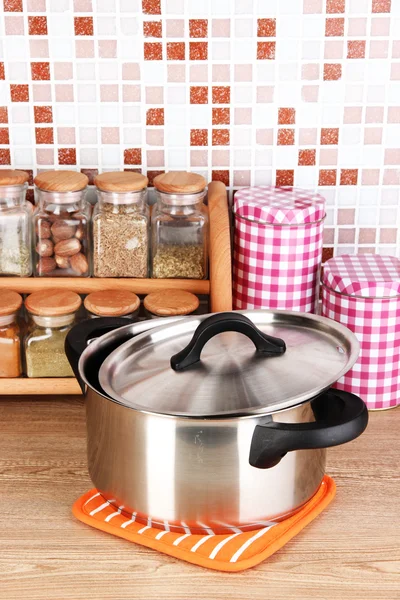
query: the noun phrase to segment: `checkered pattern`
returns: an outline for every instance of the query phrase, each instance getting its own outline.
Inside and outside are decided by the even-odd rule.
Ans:
[[[315,312],[318,299],[319,278],[322,254],[323,228],[323,198],[303,191],[287,190],[287,199],[283,191],[268,187],[255,189],[258,195],[261,189],[268,191],[264,206],[260,197],[255,203],[253,194],[248,191],[249,205],[245,204],[243,196],[235,201],[234,268],[234,308],[239,309],[267,308],[309,312]],[[256,214],[273,218],[295,220],[293,225],[277,225],[255,221]],[[320,217],[319,221],[304,223],[304,219]],[[299,214],[303,214],[303,222],[299,223]],[[275,193],[274,201],[270,198],[273,189]],[[293,194],[300,194],[297,198]]]
[[[395,296],[394,291],[399,285],[400,261],[390,257],[370,256],[368,261],[364,261],[365,257],[351,257],[343,256],[341,262],[338,258],[327,262],[325,269],[322,302],[322,314],[341,323],[354,332],[360,342],[361,349],[359,358],[355,365],[338,383],[335,387],[357,394],[366,402],[369,409],[385,409],[397,406],[400,402],[400,295]],[[391,291],[392,298],[373,297],[361,297],[364,293],[386,295]],[[329,288],[330,281],[336,286],[336,291]],[[369,272],[371,287],[367,287]],[[344,294],[343,290],[358,296]]]

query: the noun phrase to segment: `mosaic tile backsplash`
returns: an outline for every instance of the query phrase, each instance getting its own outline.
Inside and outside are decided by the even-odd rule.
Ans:
[[[240,186],[267,184],[292,185],[317,189],[328,199],[324,260],[335,254],[359,252],[400,253],[400,0],[142,0],[4,0],[1,17],[0,94],[0,165],[36,171],[51,168],[77,168],[93,177],[99,170],[139,169],[151,178],[167,169],[193,169],[209,179],[224,181],[232,192]]]

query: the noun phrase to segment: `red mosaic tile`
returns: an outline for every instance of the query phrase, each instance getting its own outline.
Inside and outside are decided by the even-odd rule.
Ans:
[[[230,104],[230,87],[228,86],[213,86],[212,89],[212,100],[213,104]]]
[[[366,42],[363,40],[356,40],[352,41],[347,41],[347,58],[352,59],[356,59],[365,58],[365,52]]]
[[[278,113],[278,124],[295,124],[295,109],[293,108],[279,108]]]
[[[8,111],[7,107],[3,106],[1,107],[0,108],[0,123],[8,123]]]
[[[34,190],[32,189],[27,189],[26,192],[25,199],[31,203],[33,205],[35,205],[34,192]],[[29,185],[33,185],[33,180],[31,184],[29,179],[28,183]],[[25,172],[28,172],[27,169],[24,169]]]
[[[319,181],[318,185],[321,186],[332,186],[336,185],[336,176],[337,172],[336,169],[321,169],[319,172]]]
[[[5,73],[4,64],[2,61],[0,64],[0,80],[5,80]]]
[[[311,166],[316,164],[316,150],[314,149],[305,149],[303,150],[299,150],[298,159],[298,165],[301,166]]]
[[[61,165],[76,165],[76,149],[74,148],[59,148],[58,151],[58,164]]]
[[[275,59],[275,46],[276,46],[275,42],[257,42],[257,59],[260,60],[271,60]]]
[[[276,19],[272,18],[259,18],[257,21],[257,37],[276,37]]]
[[[10,87],[11,101],[14,102],[28,102],[29,100],[29,89],[28,85],[24,84],[11,84]]]
[[[142,162],[142,152],[140,148],[131,148],[129,149],[125,149],[124,152],[124,164],[133,165],[140,165]]]
[[[322,263],[325,263],[332,258],[333,258],[334,254],[334,248],[330,247],[324,247],[322,251]]]
[[[145,42],[144,45],[144,59],[147,60],[162,60],[162,44],[159,42],[155,43]]]
[[[31,65],[31,72],[32,80],[36,81],[37,80],[50,80],[50,63],[46,62],[32,62]]]
[[[208,87],[206,86],[191,86],[190,89],[190,104],[207,104],[208,102]]]
[[[9,129],[7,128],[0,128],[0,144],[4,145],[8,145],[10,143],[9,138]]]
[[[391,0],[372,0],[372,13],[390,13],[391,11]]]
[[[190,60],[207,60],[208,56],[208,42],[189,42],[189,54]]]
[[[276,173],[276,186],[293,186],[294,184],[294,170],[277,170]]]
[[[277,144],[280,145],[294,145],[295,139],[295,134],[294,129],[290,129],[280,128],[279,130],[278,128],[277,140]]]
[[[23,12],[23,0],[5,0],[3,1],[4,11],[7,12]]]
[[[156,176],[157,176],[164,173],[166,171],[160,170],[148,170],[146,174],[146,177],[147,175],[149,181],[148,186],[150,187],[154,187],[154,183],[153,183]]]
[[[164,108],[152,108],[147,110],[146,115],[146,125],[151,125],[160,126],[164,125]]]
[[[93,17],[74,17],[74,30],[76,36],[93,36]]]
[[[337,145],[339,140],[339,129],[337,128],[322,128],[321,130],[321,134],[320,141],[321,145]]]
[[[337,64],[327,63],[324,66],[323,79],[326,80],[337,80],[341,79],[342,73],[342,68],[341,64]]]
[[[326,10],[327,14],[340,13],[344,13],[345,11],[345,0],[327,0],[326,5]]]
[[[145,14],[161,14],[161,0],[142,0],[142,12]]]
[[[52,127],[36,127],[35,129],[35,133],[36,143],[39,144],[53,144],[54,142],[53,129]],[[70,164],[68,163],[62,163],[65,164]]]
[[[212,132],[212,145],[214,146],[225,145],[229,145],[230,139],[230,131],[227,129],[213,129]]]
[[[53,121],[52,107],[50,106],[34,106],[34,119],[35,123],[52,123]]]
[[[358,179],[358,169],[342,169],[340,175],[340,185],[357,185]]]
[[[227,186],[229,186],[229,180],[230,182],[229,174],[229,170],[212,170],[212,181],[219,181],[223,183]]]
[[[47,35],[47,16],[28,16],[28,25],[29,35]]]
[[[8,149],[0,149],[0,165],[10,165],[11,163],[10,150]]]
[[[162,36],[162,22],[160,21],[145,21],[147,22],[143,22],[143,33],[144,37],[148,37],[161,38]]]
[[[89,181],[89,185],[93,185],[94,183],[94,179],[98,174],[98,169],[87,169],[83,168],[82,170],[81,168],[81,173],[85,174],[88,177]]]
[[[325,24],[325,37],[336,37],[344,35],[344,18],[327,18]]]
[[[230,124],[230,109],[228,108],[212,108],[212,124],[215,125],[226,124]]]
[[[206,129],[191,129],[190,132],[190,145],[193,146],[207,146],[208,144],[208,130]]]
[[[190,38],[204,38],[208,37],[208,19],[189,19],[189,34]]]
[[[183,42],[168,42],[167,45],[167,59],[170,60],[185,60],[185,43]]]

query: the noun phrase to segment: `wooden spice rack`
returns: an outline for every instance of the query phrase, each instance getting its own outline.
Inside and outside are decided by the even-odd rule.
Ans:
[[[68,278],[0,278],[0,289],[9,289],[25,294],[40,290],[55,288],[65,288],[80,294],[87,294],[94,291],[109,289],[123,289],[132,291],[138,294],[145,294],[164,289],[183,289],[199,295],[208,295],[210,300],[210,312],[232,310],[231,252],[229,212],[225,185],[220,182],[211,182],[208,187],[208,205],[210,228],[209,253],[209,280],[155,279]],[[81,390],[75,378],[22,378],[0,378],[0,395],[44,395],[48,394],[71,395],[81,395]]]

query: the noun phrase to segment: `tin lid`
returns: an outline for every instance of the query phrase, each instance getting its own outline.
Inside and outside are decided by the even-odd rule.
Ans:
[[[51,171],[46,171],[38,173],[34,180],[35,185],[41,190],[52,192],[71,192],[83,190],[88,184],[88,178],[84,173],[68,170],[53,170]]]
[[[120,171],[116,172],[107,172],[97,175],[94,180],[95,186],[100,190],[107,192],[123,193],[140,191],[147,187],[148,183],[148,178],[139,173],[127,171]]]
[[[22,299],[21,295],[14,291],[8,290],[0,290],[0,316],[4,316],[11,315],[17,312],[20,308],[22,304]]]
[[[147,295],[144,300],[144,307],[153,314],[159,316],[170,316],[187,315],[195,311],[199,305],[199,301],[198,297],[190,292],[184,290],[170,289],[153,292]]]
[[[191,417],[242,416],[280,410],[298,404],[321,393],[352,367],[358,355],[359,344],[354,334],[341,324],[321,316],[283,311],[256,310],[187,317],[173,324],[157,327],[126,342],[109,354],[100,367],[99,384],[110,398],[129,408],[167,415]]]
[[[205,178],[198,174],[184,171],[171,171],[166,173],[163,173],[154,178],[153,184],[156,189],[164,193],[177,194],[194,194],[203,191],[207,185]]]
[[[343,255],[328,260],[324,266],[323,283],[326,287],[338,293],[353,296],[358,296],[368,298],[375,298],[394,297],[400,295],[400,260],[392,256],[363,254],[361,255]]]
[[[25,303],[26,308],[31,314],[41,316],[55,316],[66,315],[74,313],[78,310],[81,304],[81,298],[77,293],[61,289],[48,289],[35,292],[31,294],[26,298]]]
[[[105,290],[93,292],[86,296],[84,303],[85,308],[92,313],[101,316],[124,316],[134,313],[139,307],[140,303],[140,299],[135,293],[125,290],[117,290]]]
[[[278,225],[291,225],[311,223],[321,220],[325,215],[325,199],[320,195],[309,190],[290,187],[259,186],[255,187],[243,188],[237,191],[234,197],[234,213],[238,216],[256,222]]]
[[[0,169],[0,186],[13,186],[22,185],[26,183],[29,179],[29,175],[25,171],[9,169]]]

